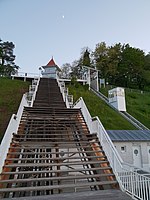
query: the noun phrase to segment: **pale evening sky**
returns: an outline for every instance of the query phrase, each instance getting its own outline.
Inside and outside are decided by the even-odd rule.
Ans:
[[[0,38],[4,41],[12,41],[15,45],[16,64],[21,67],[20,72],[27,72],[38,73],[40,65],[46,65],[53,55],[55,61],[60,67],[67,62],[71,63],[80,57],[81,48],[88,46],[90,49],[94,50],[96,44],[105,41],[107,45],[112,45],[116,43],[128,43],[132,46],[144,50],[147,54],[150,50],[150,44],[149,40],[150,36],[150,28],[149,24],[150,16],[150,0],[0,0]]]

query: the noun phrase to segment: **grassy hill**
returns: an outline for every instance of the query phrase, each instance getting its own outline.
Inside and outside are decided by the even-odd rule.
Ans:
[[[135,91],[127,89],[126,90],[126,98],[127,108],[127,112],[129,113],[150,129],[150,93],[140,93],[140,91]]]
[[[125,91],[126,102],[127,112],[129,113],[137,119],[142,123],[149,128],[150,128],[150,92],[137,90],[133,89],[126,88]],[[108,93],[108,90],[112,88],[112,86],[107,86],[106,88],[102,88],[101,91],[106,97]]]
[[[80,97],[82,96],[92,116],[98,116],[102,122],[105,128],[105,129],[110,130],[132,130],[136,129],[135,127],[126,120],[118,113],[116,112],[111,108],[103,101],[92,92],[88,90],[86,86],[81,86],[77,84],[77,86],[75,87],[71,85],[69,85],[69,93],[74,95],[74,101],[75,101]]]
[[[93,93],[87,89],[87,86],[81,86],[77,84],[76,87],[71,85],[69,87],[69,94],[73,94],[75,102],[81,95],[85,101],[88,108],[92,116],[98,116],[107,130],[123,129],[130,130],[137,129],[117,113]],[[13,80],[4,78],[0,78],[0,139],[2,138],[10,118],[12,114],[17,112],[22,96],[28,90],[29,82],[25,82],[17,80]],[[126,90],[127,111],[144,124],[150,128],[150,93],[141,93],[140,91],[136,91],[127,89]],[[111,86],[107,86],[104,90],[103,88],[101,92],[107,96],[107,92],[110,87]]]
[[[27,91],[28,91],[29,82],[25,82],[18,80],[13,80],[6,78],[4,78],[0,77],[0,141],[2,138],[8,123],[12,114],[17,112],[23,94]]]

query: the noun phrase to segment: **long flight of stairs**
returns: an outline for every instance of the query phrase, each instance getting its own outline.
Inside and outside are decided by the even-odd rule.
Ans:
[[[80,109],[68,109],[65,105],[56,80],[52,79],[42,78],[37,92],[33,107],[25,107],[22,116],[19,127],[18,132],[13,134],[13,138],[0,177],[0,198],[11,198],[34,197],[50,195],[55,196],[59,195],[72,194],[80,192],[88,192],[97,190],[114,189],[118,189],[118,184],[103,150],[95,133],[91,135],[83,117]]]

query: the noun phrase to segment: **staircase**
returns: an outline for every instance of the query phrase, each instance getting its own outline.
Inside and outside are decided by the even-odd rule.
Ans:
[[[0,176],[0,198],[17,198],[26,197],[30,198],[40,196],[44,200],[43,196],[50,195],[56,196],[58,200],[60,194],[62,198],[66,193],[71,195],[68,199],[72,197],[72,194],[80,192],[84,195],[88,192],[98,190],[112,190],[117,189],[116,192],[118,192],[118,184],[101,145],[96,134],[90,134],[89,130],[84,119],[80,109],[67,109],[64,102],[57,83],[56,79],[47,79],[41,78],[33,107],[25,107],[22,116],[19,127],[18,132],[14,133],[1,175]],[[126,196],[122,199],[131,199],[124,194]],[[120,199],[120,195],[119,195],[114,199]],[[107,199],[106,195],[105,193],[105,199]]]

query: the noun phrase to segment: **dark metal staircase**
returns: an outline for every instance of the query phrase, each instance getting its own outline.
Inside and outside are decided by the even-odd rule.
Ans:
[[[64,102],[58,86],[55,79],[46,79],[41,79],[33,107],[25,107],[23,113],[19,127],[18,132],[14,134],[1,175],[0,184],[0,198],[11,198],[52,195],[96,190],[114,189],[118,188],[118,184],[103,150],[95,133],[91,135],[83,117],[80,109],[67,109]]]

